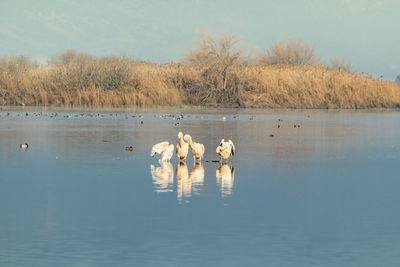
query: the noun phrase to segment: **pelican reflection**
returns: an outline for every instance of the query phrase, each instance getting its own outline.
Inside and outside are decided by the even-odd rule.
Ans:
[[[199,194],[199,192],[204,183],[204,168],[201,163],[202,162],[196,162],[192,169],[190,173],[189,178],[191,180],[192,190],[194,193],[195,194]]]
[[[221,195],[224,197],[229,195],[232,194],[233,187],[234,183],[234,167],[229,165],[228,163],[224,163],[222,164],[221,164],[220,168],[216,170],[216,174],[217,182],[220,185],[221,189]]]
[[[178,162],[177,169],[176,167],[177,187],[177,196],[178,200],[182,200],[183,197],[190,197],[191,195],[191,181],[189,178],[189,174],[186,162]]]
[[[173,182],[174,176],[172,163],[163,161],[162,160],[161,165],[162,166],[156,167],[152,164],[150,167],[151,173],[153,179],[154,189],[155,192],[169,192],[173,191],[172,186],[173,186]]]

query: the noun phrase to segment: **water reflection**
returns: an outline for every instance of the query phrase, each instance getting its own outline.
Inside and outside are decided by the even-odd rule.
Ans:
[[[189,171],[186,162],[179,162],[176,168],[177,190],[177,199],[180,201],[185,198],[189,198],[193,195],[199,195],[204,183],[205,170],[201,162],[196,162],[189,174]],[[153,179],[154,189],[155,192],[173,192],[173,183],[174,178],[173,167],[170,162],[162,162],[160,167],[156,167],[153,163],[150,167],[151,173]],[[216,171],[217,184],[221,187],[221,196],[224,197],[232,194],[234,183],[234,167],[229,165],[228,163],[223,163]]]
[[[177,196],[178,200],[182,200],[183,197],[190,197],[191,195],[191,179],[189,179],[189,174],[186,162],[179,162],[176,169],[177,185]]]
[[[178,200],[182,200],[184,198],[189,198],[194,194],[199,194],[200,190],[204,183],[204,168],[201,163],[195,163],[189,175],[187,166],[185,162],[177,164],[176,174],[177,178],[177,196]]]
[[[177,188],[177,197],[179,201],[185,198],[190,198],[192,194],[198,195],[200,192],[204,184],[204,169],[203,165],[199,162],[195,163],[189,174],[189,171],[186,162],[179,162],[176,168]],[[150,168],[154,186],[153,190],[156,192],[173,192],[173,183],[174,178],[173,167],[170,162],[162,162],[161,166],[157,167],[152,164]]]
[[[221,193],[222,197],[228,196],[228,195],[232,194],[232,191],[234,183],[234,167],[229,165],[228,163],[225,163],[221,164],[220,168],[216,170],[216,174],[217,182],[220,185],[221,189]]]
[[[161,166],[157,167],[156,168],[153,164],[150,166],[151,174],[153,179],[154,189],[155,192],[171,192],[174,190],[172,189],[174,176],[173,168],[172,164],[169,162],[161,162]]]
[[[190,173],[189,178],[191,180],[192,190],[194,194],[199,194],[204,183],[204,167],[203,167],[201,162],[196,162]]]

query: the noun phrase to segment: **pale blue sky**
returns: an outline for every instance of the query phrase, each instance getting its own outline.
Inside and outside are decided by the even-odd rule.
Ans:
[[[0,0],[0,55],[25,55],[42,60],[52,55],[71,49],[98,56],[107,55],[129,55],[135,58],[160,62],[180,60],[188,49],[192,48],[198,30],[207,30],[216,35],[227,31],[240,39],[243,46],[249,48],[253,47],[263,51],[275,41],[301,37],[305,42],[316,45],[318,53],[327,61],[332,56],[341,56],[352,61],[354,70],[368,72],[376,76],[383,75],[384,79],[393,80],[400,72],[400,0],[339,0],[335,1],[323,0],[282,0],[278,1],[234,0],[218,0],[122,1],[104,1],[64,0],[42,1]]]

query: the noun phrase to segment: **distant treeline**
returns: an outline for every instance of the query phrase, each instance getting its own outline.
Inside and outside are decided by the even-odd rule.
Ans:
[[[182,62],[159,64],[141,61],[125,57],[95,57],[74,51],[68,51],[50,58],[46,64],[40,64],[24,56],[0,57],[0,105],[45,105],[68,106],[149,106],[183,105],[233,107],[288,108],[400,108],[400,86],[393,82],[383,81],[364,74],[350,71],[351,64],[343,60],[334,58],[329,67],[322,64],[320,58],[316,55],[315,48],[305,44],[299,39],[286,42],[277,42],[264,53],[256,54],[248,54],[240,49],[236,41],[228,33],[217,39],[204,32],[197,45]]]

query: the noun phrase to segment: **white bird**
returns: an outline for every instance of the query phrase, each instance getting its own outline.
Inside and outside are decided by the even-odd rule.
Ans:
[[[186,160],[189,149],[189,146],[187,142],[185,142],[184,138],[183,140],[183,136],[182,132],[179,132],[178,135],[179,141],[177,145],[176,146],[176,151],[178,158],[179,161],[184,160]]]
[[[198,160],[202,161],[201,160],[203,157],[205,150],[205,148],[203,144],[194,142],[193,143],[192,138],[189,134],[185,135],[184,140],[188,142],[192,152],[194,159],[194,161]]]
[[[235,152],[235,147],[232,141],[230,140],[229,139],[226,143],[224,139],[222,139],[220,145],[217,147],[216,152],[221,158],[221,164],[223,161],[223,159],[228,160],[228,159],[231,155],[234,156]]]
[[[166,142],[161,142],[153,146],[152,149],[150,156],[154,158],[155,154],[161,154],[161,158],[160,160],[161,162],[170,161],[171,158],[174,152],[174,145],[169,143],[168,141],[164,141]]]

